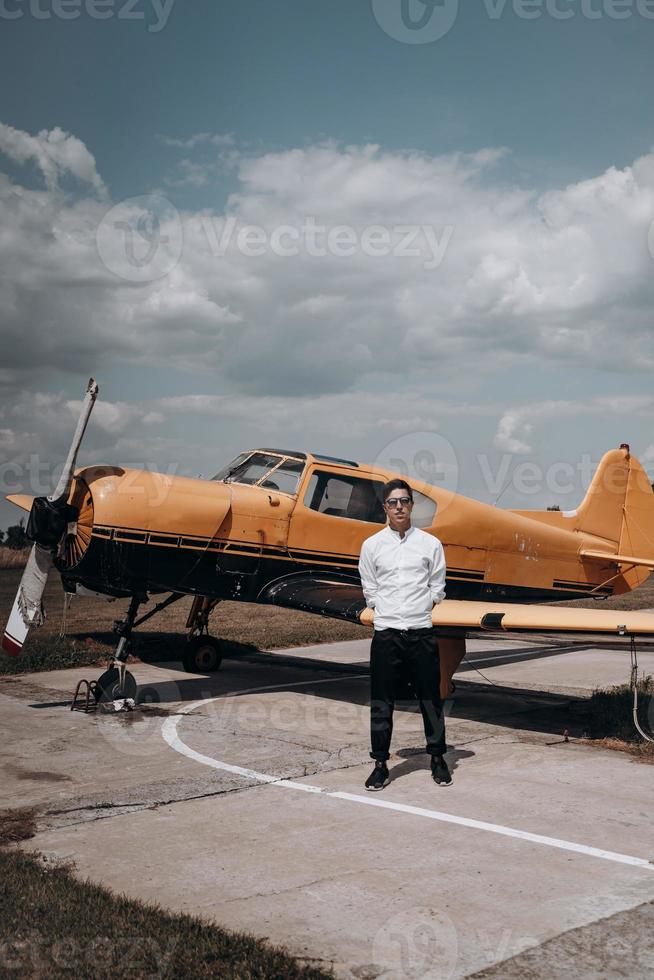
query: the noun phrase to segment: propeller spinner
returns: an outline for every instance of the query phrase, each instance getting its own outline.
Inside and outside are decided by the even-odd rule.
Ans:
[[[65,548],[69,521],[75,517],[68,503],[78,453],[91,412],[98,394],[98,384],[90,378],[74,435],[62,473],[54,493],[47,497],[34,498],[27,525],[27,537],[35,542],[26,565],[2,640],[2,649],[12,656],[18,656],[27,637],[30,628],[42,625],[44,616],[42,600],[49,572],[53,565],[53,558]]]

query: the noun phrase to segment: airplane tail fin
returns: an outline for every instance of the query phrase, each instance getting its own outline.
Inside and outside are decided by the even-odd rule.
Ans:
[[[654,560],[654,493],[648,476],[641,464],[631,453],[628,445],[624,444],[619,449],[607,452],[600,463],[583,501],[574,513],[565,516],[573,518],[575,530],[601,539],[611,544],[616,554],[650,561]],[[630,588],[634,588],[645,580],[651,573],[651,569],[641,566],[622,573]]]

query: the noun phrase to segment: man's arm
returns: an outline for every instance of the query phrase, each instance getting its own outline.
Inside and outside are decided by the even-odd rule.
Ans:
[[[440,541],[435,541],[436,546],[433,557],[432,566],[428,582],[432,598],[434,605],[438,605],[445,597],[446,566],[444,550]]]
[[[363,544],[360,555],[359,563],[358,567],[365,599],[368,608],[375,608],[377,592],[377,583],[372,556],[366,540]]]

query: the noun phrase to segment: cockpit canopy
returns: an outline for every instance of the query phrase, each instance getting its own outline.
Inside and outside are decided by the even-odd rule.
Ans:
[[[289,494],[295,494],[306,463],[305,453],[263,449],[249,451],[241,454],[213,477],[214,481],[258,486],[267,489]]]

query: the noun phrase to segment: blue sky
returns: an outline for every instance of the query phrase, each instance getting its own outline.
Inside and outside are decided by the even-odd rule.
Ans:
[[[0,464],[22,467],[29,451],[57,460],[88,373],[98,373],[108,407],[103,426],[89,429],[88,454],[206,473],[244,446],[277,442],[375,460],[399,433],[438,432],[456,448],[463,492],[493,499],[475,457],[576,461],[583,451],[597,456],[626,438],[654,463],[651,391],[651,274],[647,229],[654,218],[652,173],[654,4],[590,0],[548,0],[534,20],[517,14],[540,9],[498,0],[461,0],[452,29],[433,43],[403,43],[385,33],[374,13],[395,1],[306,3],[278,0],[173,2],[165,14],[150,0],[108,2],[104,21],[67,0],[76,20],[57,17],[57,0],[5,0],[0,6],[0,170],[7,175],[2,214],[10,263],[1,295],[0,326],[5,343]],[[453,233],[442,264],[430,271],[398,259],[315,262],[265,257],[211,264],[190,225],[208,214],[220,221],[230,214],[269,230],[315,213],[324,223],[393,226],[421,222]],[[98,268],[94,232],[112,205],[154,191],[180,213],[185,245],[178,265],[155,282],[125,283]],[[504,506],[554,503],[549,486],[528,500],[511,486]],[[408,0],[416,18],[427,10],[421,0]],[[0,526],[13,514],[2,504]],[[63,131],[53,151],[51,132]],[[206,403],[170,401],[193,396]]]
[[[567,4],[576,16],[560,22],[544,13],[538,20],[522,20],[508,2],[500,18],[492,20],[482,0],[461,4],[453,30],[433,44],[400,44],[381,31],[368,2],[303,3],[280,0],[175,2],[163,29],[149,33],[159,23],[147,0],[140,0],[133,11],[147,20],[118,19],[126,0],[116,0],[114,17],[99,22],[81,12],[76,20],[35,20],[20,0],[5,0],[5,6],[23,11],[24,17],[4,23],[0,40],[3,121],[31,133],[57,124],[89,145],[113,194],[119,197],[150,190],[174,161],[174,154],[162,151],[158,134],[182,136],[204,131],[235,133],[239,139],[264,148],[299,146],[327,137],[348,142],[377,142],[389,149],[417,148],[433,154],[500,145],[512,148],[516,173],[540,181],[577,179],[612,165],[623,166],[650,148],[654,108],[647,96],[652,84],[652,21],[642,20],[635,7],[629,20],[585,19],[580,1]]]

